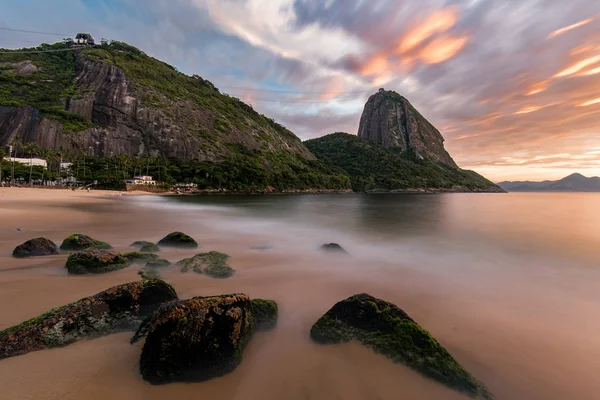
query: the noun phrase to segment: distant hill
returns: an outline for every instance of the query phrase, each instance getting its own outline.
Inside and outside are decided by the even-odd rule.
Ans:
[[[579,173],[575,173],[559,180],[553,181],[531,182],[533,181],[507,181],[498,183],[498,185],[507,191],[512,192],[600,192],[600,177],[586,177]]]

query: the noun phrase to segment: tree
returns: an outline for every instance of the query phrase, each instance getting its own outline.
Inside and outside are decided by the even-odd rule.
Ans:
[[[14,136],[8,144],[12,147],[11,152],[12,161],[11,174],[11,185],[15,183],[14,177],[15,159],[17,155],[18,150],[22,145],[22,141],[20,137],[16,136]]]
[[[6,152],[4,148],[5,147],[0,147],[0,185],[2,184],[2,180],[3,164],[4,159],[6,156]]]
[[[30,158],[30,169],[29,180],[29,184],[32,185],[33,162],[33,156],[39,149],[39,148],[36,143],[32,142],[28,142],[23,145],[23,150],[25,154],[29,154]]]

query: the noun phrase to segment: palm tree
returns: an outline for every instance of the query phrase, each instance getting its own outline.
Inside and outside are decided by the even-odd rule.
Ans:
[[[22,146],[22,141],[18,136],[14,136],[11,140],[9,144],[11,147],[12,166],[11,169],[11,185],[14,185],[15,182],[14,177],[14,169],[15,159],[17,154],[17,150]]]
[[[0,187],[2,184],[2,174],[3,170],[2,170],[4,158],[6,157],[6,152],[4,148],[5,147],[0,147]]]
[[[26,154],[29,153],[30,157],[30,169],[29,182],[30,186],[33,186],[32,178],[33,164],[33,156],[39,149],[39,148],[36,143],[32,142],[28,142],[23,145],[23,150]]]

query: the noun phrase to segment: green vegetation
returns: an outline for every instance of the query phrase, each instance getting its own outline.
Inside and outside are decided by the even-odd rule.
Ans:
[[[74,251],[78,251],[88,249],[112,249],[112,246],[107,243],[102,241],[96,240],[86,235],[82,234],[74,234],[64,239],[60,247],[61,250]]]
[[[104,250],[89,249],[84,251],[74,252],[69,255],[67,260],[65,266],[69,273],[78,275],[85,274],[98,274],[105,273],[126,268],[130,265],[130,261],[122,255],[115,252]]]
[[[129,252],[127,253],[123,253],[122,256],[128,260],[130,264],[145,264],[152,261],[159,259],[159,256],[155,254],[149,253],[133,252]]]
[[[306,141],[305,145],[319,158],[343,170],[350,176],[352,189],[356,191],[384,190],[429,189],[444,189],[485,190],[496,185],[472,171],[457,169],[426,159],[421,159],[411,152],[403,152],[399,149],[387,148],[382,146],[346,133],[335,133],[323,137]]]
[[[318,343],[340,343],[356,340],[398,363],[402,363],[428,377],[475,398],[493,399],[493,397],[483,385],[479,382],[458,363],[447,350],[403,311],[394,305],[366,294],[358,294],[339,302],[316,322],[311,329],[310,336]]]
[[[201,253],[189,258],[181,260],[176,264],[177,267],[181,267],[181,272],[187,272],[191,270],[197,273],[207,275],[214,278],[227,278],[232,276],[236,271],[227,264],[227,259],[230,257],[226,254],[212,251],[207,253]]]
[[[276,302],[272,300],[257,299],[253,299],[250,304],[250,308],[252,316],[254,319],[254,325],[256,329],[270,329],[276,326],[278,316],[278,307]]]

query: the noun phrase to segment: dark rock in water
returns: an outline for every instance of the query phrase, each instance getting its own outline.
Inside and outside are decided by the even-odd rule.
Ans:
[[[163,247],[168,247],[191,248],[198,248],[198,243],[194,239],[184,233],[180,232],[172,232],[158,242],[158,246]]]
[[[254,326],[257,330],[274,328],[276,326],[278,317],[278,307],[276,302],[272,300],[257,299],[253,299],[251,302],[251,309],[252,315],[254,319]]]
[[[226,278],[232,276],[236,271],[227,264],[228,255],[214,251],[198,254],[190,258],[184,259],[177,262],[176,266],[181,268],[182,273],[191,270],[197,273],[204,274],[216,278]]]
[[[245,294],[233,294],[211,297],[197,297],[192,299],[169,303],[162,306],[150,317],[143,322],[131,341],[133,343],[146,336],[146,341],[143,347],[140,362],[140,371],[144,379],[154,384],[182,381],[203,381],[229,373],[240,364],[244,347],[250,339],[253,329],[253,319],[250,299]]]
[[[256,246],[252,246],[251,249],[253,250],[262,251],[266,251],[272,249],[272,246],[268,245],[258,245]]]
[[[112,249],[112,246],[107,243],[102,241],[96,240],[86,235],[82,234],[74,234],[64,239],[60,247],[61,250],[76,251],[84,250],[89,249],[106,249],[104,250]]]
[[[159,256],[155,254],[149,253],[133,252],[129,252],[127,253],[123,253],[122,256],[126,258],[131,264],[145,264],[152,261],[159,259]]]
[[[138,273],[142,278],[143,279],[149,280],[156,279],[161,279],[161,275],[158,269],[150,267],[143,267]]]
[[[160,251],[159,247],[156,244],[152,243],[147,243],[142,246],[139,251],[143,253],[152,253]]]
[[[131,244],[130,243],[130,247],[138,248],[138,249],[144,246],[145,245],[154,244],[153,242],[145,241],[136,241]]]
[[[97,274],[110,272],[128,267],[130,264],[129,260],[119,253],[107,250],[100,250],[92,249],[71,253],[68,258],[65,266],[70,274]]]
[[[356,340],[396,362],[402,363],[426,376],[454,389],[476,398],[492,399],[486,388],[461,366],[446,349],[402,310],[395,305],[373,297],[367,294],[357,294],[337,303],[312,326],[310,333],[312,339],[320,343],[339,343]]]
[[[331,253],[333,253],[347,254],[349,253],[338,244],[336,243],[328,243],[330,244],[325,244],[320,247],[320,250]]]
[[[135,330],[146,316],[151,315],[158,307],[162,303],[178,299],[176,293],[171,286],[160,280],[148,280],[129,283],[113,287],[97,294],[49,311],[39,316],[7,329],[0,331],[0,359],[25,354],[29,352],[43,349],[64,346],[84,338],[93,338],[121,331],[128,331]]]
[[[167,267],[171,266],[171,262],[165,259],[163,259],[159,258],[159,259],[152,260],[147,263],[146,266],[147,267],[158,268]]]
[[[12,253],[14,257],[22,258],[23,257],[42,256],[58,254],[58,249],[57,245],[47,238],[39,237],[27,241],[20,245],[16,247]]]

